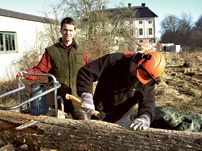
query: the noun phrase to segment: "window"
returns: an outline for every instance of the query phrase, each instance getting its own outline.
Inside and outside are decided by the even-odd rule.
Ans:
[[[143,29],[141,28],[139,28],[139,35],[143,35]]]
[[[150,38],[149,43],[153,43],[153,40],[151,39]]]
[[[0,51],[3,51],[4,50],[3,43],[3,35],[4,34],[0,33]]]
[[[139,43],[143,43],[143,40],[139,40]]]
[[[143,21],[139,21],[139,24],[143,24]]]
[[[16,38],[16,33],[12,32],[0,32],[0,53],[5,53],[16,52],[16,40],[15,36]]]
[[[152,28],[149,28],[149,35],[150,35],[154,34],[152,32]]]
[[[149,19],[148,24],[152,24],[152,20],[150,20]]]

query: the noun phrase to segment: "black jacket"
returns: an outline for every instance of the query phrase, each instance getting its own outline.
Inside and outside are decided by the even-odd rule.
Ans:
[[[93,93],[92,82],[98,81],[94,95],[94,102],[96,110],[105,112],[106,114],[104,121],[113,122],[118,121],[134,104],[138,103],[139,107],[138,114],[140,115],[145,114],[149,116],[151,120],[153,120],[154,114],[155,105],[154,88],[155,88],[154,83],[152,80],[147,84],[142,84],[135,76],[131,76],[129,70],[131,58],[126,58],[123,53],[113,53],[104,56],[82,67],[79,71],[77,77],[77,93],[80,97],[83,92],[88,92]]]

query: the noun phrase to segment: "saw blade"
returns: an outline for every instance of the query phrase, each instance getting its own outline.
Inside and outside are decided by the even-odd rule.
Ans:
[[[38,121],[34,121],[32,120],[28,122],[17,127],[16,126],[16,130],[21,130],[25,128],[29,127],[37,123],[38,123]]]

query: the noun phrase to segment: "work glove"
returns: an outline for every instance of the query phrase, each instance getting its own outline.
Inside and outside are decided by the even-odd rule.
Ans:
[[[82,109],[87,113],[91,115],[93,115],[93,114],[95,110],[95,108],[93,100],[93,95],[90,93],[84,92],[83,94],[82,92],[81,99],[82,103],[81,104],[81,109]]]
[[[133,121],[130,125],[129,127],[134,130],[145,130],[149,128],[150,126],[150,118],[146,115],[141,115]]]

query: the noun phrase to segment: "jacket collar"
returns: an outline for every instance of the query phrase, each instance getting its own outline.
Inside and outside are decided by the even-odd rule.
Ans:
[[[77,43],[75,40],[76,39],[72,39],[72,45],[71,43],[72,47],[74,47],[76,50],[78,48],[78,44]],[[62,40],[62,37],[61,39],[60,37],[59,42],[64,48],[67,48],[64,44]]]

